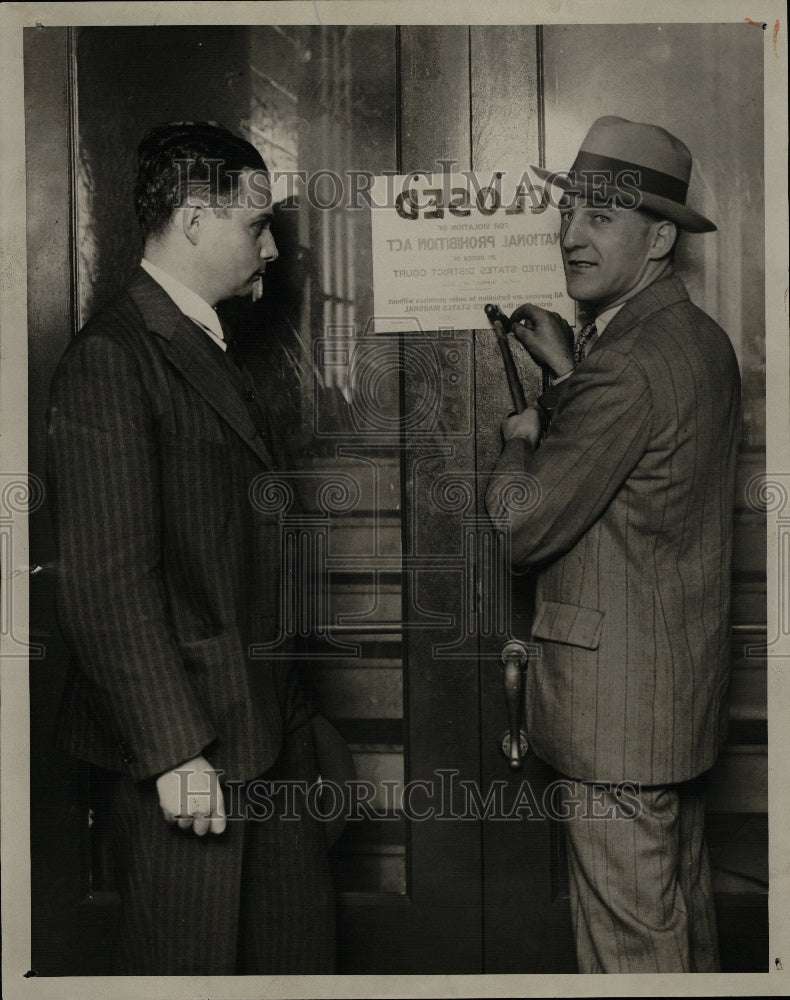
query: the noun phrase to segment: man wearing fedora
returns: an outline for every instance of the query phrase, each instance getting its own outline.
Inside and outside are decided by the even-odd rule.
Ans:
[[[144,240],[143,260],[123,292],[92,318],[71,342],[52,381],[48,460],[58,551],[60,621],[73,656],[58,733],[61,748],[94,766],[93,807],[110,844],[122,906],[114,973],[172,975],[331,972],[334,959],[334,914],[325,829],[301,799],[274,791],[291,781],[305,787],[349,776],[347,748],[314,704],[292,657],[256,656],[253,647],[276,646],[281,636],[281,530],[276,517],[252,503],[251,488],[263,477],[287,476],[288,463],[269,406],[238,359],[214,305],[230,297],[251,295],[278,252],[271,231],[273,211],[267,168],[255,147],[213,122],[178,122],[154,128],[139,145],[135,205]]]
[[[538,403],[502,422],[504,448],[491,477],[486,503],[494,520],[508,527],[513,566],[537,570],[538,582],[533,634],[541,649],[527,670],[527,727],[535,753],[562,775],[572,917],[580,972],[710,972],[719,968],[709,863],[704,840],[704,792],[700,778],[715,761],[725,736],[729,662],[730,561],[740,385],[737,361],[727,335],[691,301],[672,264],[678,231],[711,232],[715,225],[685,204],[692,161],[686,145],[662,128],[608,116],[594,122],[569,173],[538,175],[561,188],[561,247],[568,291],[584,318],[577,336],[561,318],[527,303],[513,312],[514,333],[532,357],[552,370],[555,383]],[[529,510],[508,509],[508,484],[527,478],[534,501]],[[623,782],[638,786],[638,810],[622,809]]]

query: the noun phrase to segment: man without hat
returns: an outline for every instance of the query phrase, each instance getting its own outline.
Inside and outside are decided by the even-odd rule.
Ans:
[[[144,259],[124,291],[87,323],[67,349],[54,378],[51,396],[48,461],[59,556],[59,611],[64,634],[74,656],[60,722],[60,745],[96,768],[92,804],[111,842],[122,907],[115,973],[155,975],[331,972],[334,954],[334,919],[325,830],[299,799],[271,788],[270,783],[314,786],[324,746],[343,762],[343,741],[317,711],[291,658],[253,655],[255,647],[275,646],[280,638],[280,526],[252,500],[254,484],[288,469],[268,404],[238,361],[214,306],[230,296],[250,296],[278,252],[271,231],[273,211],[267,168],[255,147],[212,122],[181,122],[154,128],[140,144],[135,202],[144,241]]]
[[[541,651],[527,670],[527,727],[535,753],[562,775],[572,917],[580,972],[712,972],[719,964],[709,864],[704,839],[703,773],[713,765],[725,736],[729,661],[730,560],[740,385],[736,359],[727,335],[691,301],[672,264],[678,230],[703,233],[716,227],[685,204],[692,159],[684,144],[662,128],[609,116],[593,123],[569,174],[537,173],[561,187],[561,245],[568,292],[586,319],[578,335],[558,316],[526,303],[511,316],[516,336],[534,359],[550,367],[555,383],[538,404],[503,420],[504,448],[492,475],[486,502],[494,520],[508,525],[513,566],[538,570],[538,585],[533,633]],[[536,500],[528,511],[508,510],[508,485],[526,477]]]

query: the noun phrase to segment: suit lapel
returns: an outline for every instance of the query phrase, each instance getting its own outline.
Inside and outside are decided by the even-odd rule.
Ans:
[[[138,307],[149,330],[158,335],[163,354],[215,411],[232,427],[259,459],[273,470],[276,466],[263,438],[259,435],[251,416],[222,359],[216,357],[214,348],[205,332],[183,314],[159,285],[141,268],[138,274],[128,288],[128,292]]]
[[[214,350],[205,333],[183,315],[172,338],[163,345],[164,354],[190,383],[216,411],[245,441],[255,454],[271,468],[275,467],[272,457],[257,430],[248,410],[223,361],[212,355]]]
[[[678,302],[689,299],[688,293],[682,281],[673,275],[649,286],[630,299],[616,314],[601,335],[596,339],[588,352],[588,356],[598,349],[613,343],[636,325],[652,314]]]

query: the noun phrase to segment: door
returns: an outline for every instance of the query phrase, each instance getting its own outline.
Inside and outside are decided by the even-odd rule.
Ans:
[[[739,26],[383,26],[31,30],[26,39],[29,188],[29,257],[51,281],[31,281],[31,469],[43,473],[43,415],[51,370],[69,335],[61,317],[72,314],[72,331],[119,285],[139,254],[131,212],[131,170],[136,142],[150,124],[188,116],[217,119],[251,136],[274,171],[302,171],[299,205],[281,212],[275,226],[281,257],[261,303],[229,308],[250,364],[289,414],[309,524],[301,542],[323,585],[303,595],[313,675],[324,707],[352,747],[361,786],[355,813],[332,856],[339,901],[339,970],[351,973],[573,972],[561,825],[552,818],[548,771],[530,754],[519,772],[510,769],[500,747],[507,720],[500,653],[509,638],[530,639],[530,580],[511,586],[482,504],[486,478],[499,450],[498,420],[512,408],[493,334],[486,328],[374,337],[370,225],[362,174],[434,169],[440,160],[480,172],[522,171],[531,164],[566,167],[592,119],[607,112],[660,123],[687,139],[700,163],[701,209],[719,220],[721,233],[700,251],[689,241],[680,259],[692,296],[732,334],[744,376],[744,422],[734,578],[732,738],[711,781],[711,828],[723,953],[733,972],[764,968],[766,945],[767,811],[766,787],[764,518],[748,486],[765,465],[761,186],[752,184],[749,210],[724,196],[734,172],[739,185],[760,174],[762,68],[761,33]],[[39,975],[102,972],[85,935],[110,934],[117,903],[83,769],[47,749],[60,680],[50,585],[41,573],[32,599],[38,639],[48,644],[47,671],[31,666],[33,765],[33,967]],[[685,100],[690,65],[700,99],[718,103],[733,132],[704,134]],[[56,807],[66,834],[54,854],[41,808],[54,760],[60,780]],[[51,545],[44,503],[32,529],[33,560],[48,565]],[[74,220],[71,233],[43,227],[45,189]],[[517,359],[527,394],[539,391],[539,373],[523,356]]]

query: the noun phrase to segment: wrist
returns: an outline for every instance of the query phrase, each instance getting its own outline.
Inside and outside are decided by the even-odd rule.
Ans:
[[[517,432],[507,437],[503,437],[503,446],[504,450],[513,449],[523,454],[523,448],[526,447],[530,453],[537,449],[541,434],[539,430],[533,430],[532,432],[526,431]]]
[[[202,753],[198,753],[166,769],[155,776],[157,780],[160,778],[178,771],[185,770],[194,770],[201,767],[211,766],[205,757]]]
[[[556,380],[567,377],[574,369],[575,366],[572,357],[566,357],[557,361],[557,363],[550,366],[552,370],[554,380]]]

